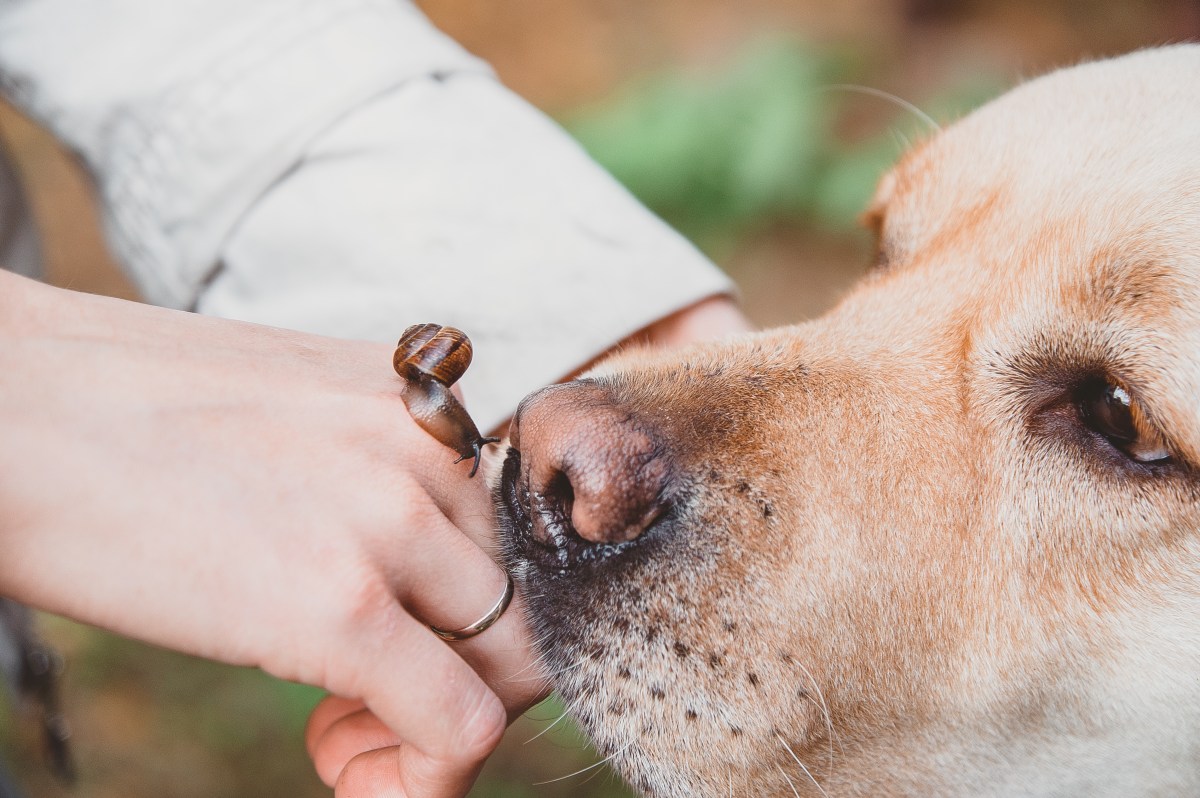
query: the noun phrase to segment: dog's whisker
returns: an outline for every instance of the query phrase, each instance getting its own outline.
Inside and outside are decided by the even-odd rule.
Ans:
[[[828,795],[820,784],[802,762],[788,743],[779,734],[775,735],[783,747],[790,755],[800,769],[816,787],[823,797],[828,798]]]
[[[600,775],[604,772],[602,769],[597,769],[590,775],[582,781],[580,782],[578,786],[581,787]],[[610,777],[611,778],[613,772],[609,771]]]
[[[795,798],[801,798],[795,785],[781,766],[777,765],[776,766],[780,773],[787,783],[791,790]]]
[[[583,661],[563,666],[557,669],[547,671],[546,678],[553,679],[574,670],[583,667],[584,663]],[[522,681],[533,681],[536,679],[530,678]]]
[[[553,634],[547,631],[544,635],[534,640],[532,644],[536,650],[540,652],[544,655],[546,653],[544,648],[546,643],[553,639]]]
[[[735,793],[734,790],[734,780],[735,772],[731,769],[727,774],[728,778],[729,798],[734,798]]]
[[[636,740],[632,740],[624,746],[610,754],[603,759],[597,762],[566,775],[545,781],[533,783],[533,786],[540,786],[553,783],[574,777],[605,765],[615,757],[619,755],[633,746]]]
[[[505,677],[500,681],[504,683],[537,681],[540,677],[536,676],[523,676],[538,668],[547,669],[549,664],[541,654],[537,654],[532,662],[519,670]],[[549,678],[548,675],[543,678]]]
[[[899,151],[906,151],[912,148],[912,142],[908,135],[897,128],[893,128],[890,132]]]
[[[523,744],[528,744],[538,739],[554,728],[556,726],[570,714],[568,710],[564,710],[557,719],[552,722],[545,728],[532,737],[525,741]]]
[[[941,127],[931,116],[912,103],[894,94],[872,87],[855,84],[832,84],[817,88],[817,91],[844,91],[860,93],[878,98],[892,103],[914,115],[928,126],[934,132],[940,131]]]
[[[835,733],[831,715],[828,705],[818,682],[811,672],[800,661],[794,662],[811,683],[819,702],[813,700],[811,696],[807,696],[808,700],[820,709],[825,722],[829,744],[829,763],[827,775],[831,775],[834,765]]]
[[[518,671],[502,679],[503,683],[540,681],[551,678],[562,671],[556,671],[550,667],[550,663],[546,660],[546,654],[543,649],[543,644],[551,638],[552,634],[548,632],[532,643],[532,648],[536,653],[533,661]],[[545,672],[537,677],[522,678],[523,674],[539,668]]]
[[[503,683],[519,683],[541,681],[551,678],[558,673],[554,669],[550,668],[550,663],[545,659],[543,655],[537,655],[532,663],[517,671],[501,680]],[[526,676],[523,675],[540,668],[543,672],[541,674]]]

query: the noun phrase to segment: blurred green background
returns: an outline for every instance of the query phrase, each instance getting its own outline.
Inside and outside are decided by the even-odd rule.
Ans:
[[[858,86],[893,94],[945,123],[1022,78],[1057,66],[1159,43],[1200,37],[1200,4],[1193,0],[953,2],[949,0],[512,0],[425,0],[419,3],[444,30],[493,63],[505,83],[561,121],[592,154],[647,204],[703,248],[738,280],[748,312],[760,324],[782,324],[811,317],[830,305],[865,268],[870,244],[854,223],[881,172],[908,144],[930,132],[919,115]],[[0,751],[30,796],[180,797],[327,796],[302,751],[302,725],[320,693],[252,671],[219,666],[128,641],[56,618],[44,618],[45,633],[68,658],[64,694],[80,768],[80,784],[65,792],[41,768],[37,737],[27,719],[0,699]],[[86,180],[50,138],[8,108],[0,108],[0,138],[16,160],[41,225],[51,280],[74,288],[135,298],[103,249]],[[472,793],[481,798],[615,797],[629,794],[604,767],[545,784],[589,765],[595,758],[570,722],[561,722],[528,744],[562,714],[552,698],[514,726]]]

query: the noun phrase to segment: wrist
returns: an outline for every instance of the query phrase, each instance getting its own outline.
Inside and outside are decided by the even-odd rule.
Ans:
[[[726,336],[750,331],[754,328],[730,295],[715,295],[702,300],[656,322],[634,337],[639,341],[654,347],[672,347],[695,342],[718,339]]]
[[[70,293],[51,288],[34,280],[0,269],[0,336],[17,339],[27,337],[37,331],[40,325],[39,321],[45,317],[47,305],[54,293],[65,295]],[[12,342],[4,346],[0,346],[0,352],[12,349]]]
[[[0,269],[0,333],[7,333],[19,326],[28,286],[32,285],[33,281]]]
[[[570,379],[591,368],[615,352],[630,346],[643,346],[668,349],[688,344],[715,340],[755,329],[744,315],[733,298],[725,293],[708,297],[662,318],[621,341],[589,362],[565,379]]]
[[[708,297],[660,319],[617,343],[563,378],[562,382],[570,380],[585,372],[614,353],[628,346],[648,346],[656,348],[671,348],[687,344],[713,340],[753,330],[753,326],[744,315],[731,296],[722,294]]]

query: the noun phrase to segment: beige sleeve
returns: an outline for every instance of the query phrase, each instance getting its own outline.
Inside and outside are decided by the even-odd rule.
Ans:
[[[299,167],[258,201],[223,248],[223,268],[206,287],[197,306],[202,311],[328,334],[393,342],[408,324],[425,321],[461,327],[475,343],[475,362],[462,382],[469,406],[482,430],[505,419],[525,394],[566,375],[613,344],[658,319],[706,297],[731,290],[729,280],[685,240],[648,211],[594,164],[562,130],[487,75],[462,74],[414,79],[352,113],[311,145]]]
[[[31,0],[0,4],[0,85],[8,96],[49,127],[83,159],[96,181],[112,248],[150,302],[344,337],[393,341],[409,323],[429,321],[462,327],[476,344],[476,361],[463,382],[471,409],[483,429],[502,421],[525,393],[563,376],[625,336],[682,307],[730,288],[725,276],[589,160],[562,130],[499,84],[488,67],[432,27],[411,3],[379,0]]]

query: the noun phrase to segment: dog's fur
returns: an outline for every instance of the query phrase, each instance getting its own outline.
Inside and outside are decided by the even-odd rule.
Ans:
[[[1178,46],[1070,68],[1028,83],[930,138],[884,178],[868,215],[880,234],[879,264],[850,296],[819,321],[665,355],[625,353],[588,375],[620,405],[667,435],[682,485],[671,513],[618,554],[561,571],[534,562],[520,528],[507,533],[507,546],[558,689],[599,747],[636,789],[654,796],[1179,796],[1200,794],[1200,165],[1200,46]],[[1170,460],[1141,463],[1094,427],[1083,388],[1099,381],[1126,387],[1146,440],[1166,442]]]

